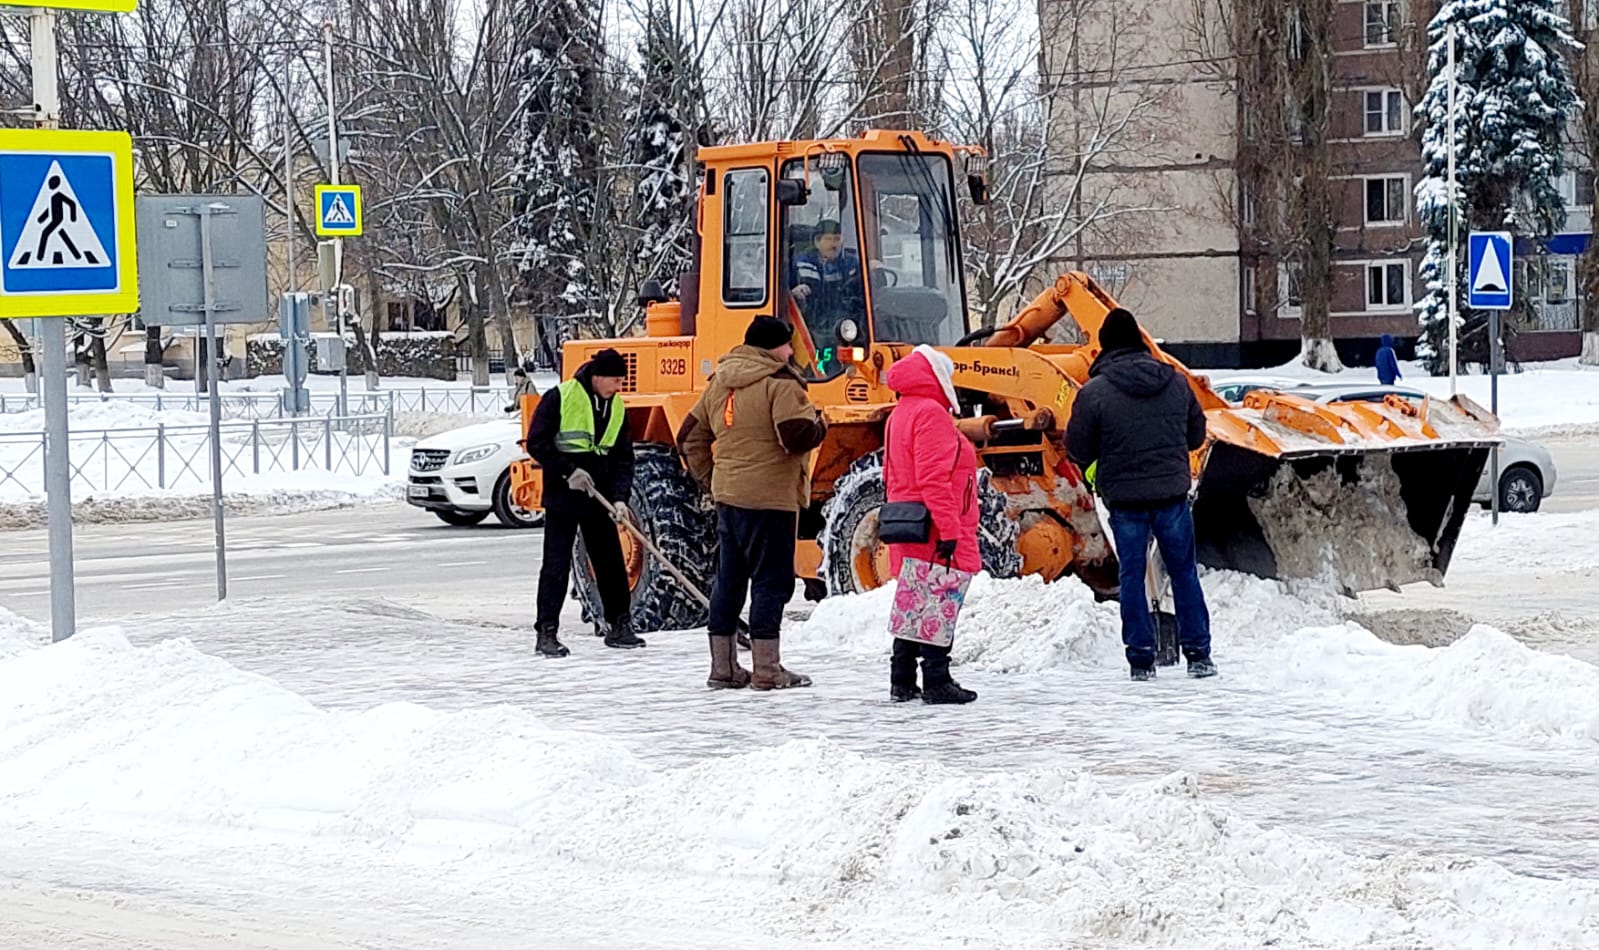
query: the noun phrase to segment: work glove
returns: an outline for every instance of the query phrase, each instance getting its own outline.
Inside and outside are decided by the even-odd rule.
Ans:
[[[947,566],[951,564],[958,544],[957,540],[940,540],[935,547],[935,555],[936,559],[941,561]]]
[[[632,513],[630,508],[626,503],[618,502],[612,505],[612,515],[614,520],[619,524],[632,520]]]
[[[1083,472],[1085,480],[1091,492],[1097,494],[1097,459],[1087,467]]]
[[[596,486],[592,475],[585,470],[579,468],[567,477],[567,483],[571,489],[579,493],[591,495],[595,493]]]

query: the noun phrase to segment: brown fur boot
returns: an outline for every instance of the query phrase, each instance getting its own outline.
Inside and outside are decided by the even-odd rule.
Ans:
[[[754,669],[749,688],[762,691],[812,686],[812,681],[809,677],[788,671],[782,667],[780,660],[780,641],[776,639],[752,639],[752,660]]]
[[[751,674],[738,663],[736,647],[733,636],[720,636],[712,634],[709,638],[712,667],[706,684],[709,689],[742,689],[748,686],[751,680]]]

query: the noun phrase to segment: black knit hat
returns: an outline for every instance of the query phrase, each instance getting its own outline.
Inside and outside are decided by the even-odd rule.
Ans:
[[[744,337],[744,344],[765,350],[773,350],[791,342],[793,332],[789,325],[774,317],[762,315],[755,318],[748,328]]]
[[[627,364],[622,355],[614,348],[607,348],[595,353],[589,362],[590,376],[600,376],[618,378],[625,378],[628,374]]]
[[[1104,352],[1147,349],[1138,324],[1133,315],[1124,308],[1116,307],[1109,312],[1099,332],[1100,348]]]

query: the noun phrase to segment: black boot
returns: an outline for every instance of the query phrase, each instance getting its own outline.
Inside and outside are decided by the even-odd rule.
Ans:
[[[1187,657],[1187,668],[1188,676],[1192,678],[1207,678],[1216,676],[1219,672],[1208,654],[1194,654]]]
[[[911,701],[922,697],[922,692],[917,683],[917,673],[916,662],[920,651],[918,644],[897,638],[893,642],[890,677],[891,688],[890,693],[891,701],[897,703]]]
[[[610,625],[610,629],[605,638],[604,642],[607,647],[619,649],[634,649],[644,647],[646,642],[634,634],[631,619],[627,616],[623,616]]]
[[[963,688],[953,680],[949,672],[950,647],[941,648],[922,645],[922,672],[924,687],[921,698],[924,704],[932,705],[947,704],[966,704],[975,701],[978,693]]]
[[[557,634],[557,624],[550,623],[538,625],[536,629],[536,652],[542,656],[558,658],[569,656],[569,650],[558,641]]]

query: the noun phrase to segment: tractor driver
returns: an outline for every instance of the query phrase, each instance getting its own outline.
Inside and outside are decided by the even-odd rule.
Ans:
[[[845,247],[839,221],[824,218],[819,223],[813,239],[814,247],[795,256],[792,294],[801,306],[810,332],[818,347],[830,349],[839,343],[838,328],[845,319],[864,320],[865,310],[862,261],[857,250]]]

